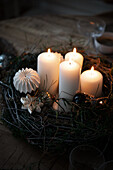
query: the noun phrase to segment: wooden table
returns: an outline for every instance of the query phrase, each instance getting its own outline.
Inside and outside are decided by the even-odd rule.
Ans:
[[[57,52],[61,45],[65,46],[69,44],[70,38],[74,46],[76,46],[76,42],[75,40],[81,35],[78,35],[76,24],[77,20],[82,17],[68,16],[37,16],[35,17],[26,17],[13,19],[0,22],[0,37],[4,38],[8,41],[13,44],[14,47],[17,51],[18,55],[22,53],[23,51],[36,52],[40,51],[40,49],[44,47],[44,46],[54,48]],[[28,169],[38,169],[38,161],[40,160],[42,153],[37,149],[31,146],[22,140],[20,139],[15,138],[9,130],[4,126],[2,122],[0,122],[0,169],[25,169],[25,167]],[[68,155],[62,156],[62,154],[59,158],[45,155],[43,160],[41,163],[41,169],[39,170],[51,170],[49,169],[56,170],[67,170],[68,168]],[[106,21],[107,25],[107,30],[113,31],[113,22],[112,18],[109,18],[101,16]],[[1,102],[1,106],[2,108],[2,104]]]

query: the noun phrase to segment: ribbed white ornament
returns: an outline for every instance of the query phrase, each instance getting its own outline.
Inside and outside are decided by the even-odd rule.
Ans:
[[[16,89],[17,90],[21,93],[22,93],[22,92],[26,94],[27,92],[31,93],[31,91],[35,91],[37,87],[38,89],[40,82],[40,78],[38,73],[34,70],[30,68],[28,69],[29,68],[23,69],[23,67],[21,71],[20,69],[15,75],[13,79],[13,82],[14,86]]]

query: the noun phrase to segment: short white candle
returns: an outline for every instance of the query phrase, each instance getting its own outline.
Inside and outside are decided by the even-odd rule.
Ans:
[[[68,61],[71,56],[71,59],[75,62],[79,63],[82,70],[83,61],[83,57],[80,53],[76,52],[76,47],[75,49],[74,47],[73,52],[68,52],[65,56],[65,60]]]
[[[60,64],[59,79],[59,98],[64,98],[71,101],[73,98],[73,97],[78,89],[79,89],[80,75],[80,65],[71,60],[72,61],[68,60],[70,61],[65,61]],[[68,110],[66,109],[63,101],[61,99],[59,103],[65,110],[66,111]]]
[[[48,49],[48,52],[44,52],[39,55],[37,61],[38,62],[37,65],[37,70],[39,74],[40,78],[40,89],[44,90],[44,89],[50,93],[51,94],[55,95],[57,93],[59,80],[59,63],[60,65],[59,59],[54,53],[50,52],[50,49]]]
[[[98,97],[101,96],[102,92],[103,78],[102,74],[98,71],[93,69],[95,68],[93,67],[92,66],[91,70],[84,71],[81,75],[81,86],[80,84],[81,88],[81,92],[91,95],[96,96],[94,97]]]

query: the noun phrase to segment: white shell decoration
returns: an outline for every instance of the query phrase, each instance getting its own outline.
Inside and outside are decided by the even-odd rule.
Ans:
[[[34,70],[30,68],[28,69],[29,68],[23,69],[23,67],[21,71],[20,69],[15,75],[13,79],[13,83],[17,91],[18,90],[21,94],[22,92],[26,94],[28,91],[30,94],[32,90],[35,91],[37,87],[38,89],[40,82],[40,78],[37,72]]]
[[[43,105],[43,103],[38,101],[37,102],[37,97],[33,97],[28,94],[27,94],[26,98],[24,97],[22,97],[20,101],[21,101],[23,105],[22,104],[22,109],[28,109],[28,111],[31,115],[33,111],[36,110],[36,112],[41,112],[41,108]]]

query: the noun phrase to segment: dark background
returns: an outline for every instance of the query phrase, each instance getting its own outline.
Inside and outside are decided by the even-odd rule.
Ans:
[[[42,14],[40,15],[51,14],[55,14],[72,15],[83,15],[88,16],[104,14],[112,13],[113,9],[113,0],[67,0],[69,1],[63,0],[0,0],[0,20],[2,20],[16,17],[23,16],[30,16],[37,15]]]

